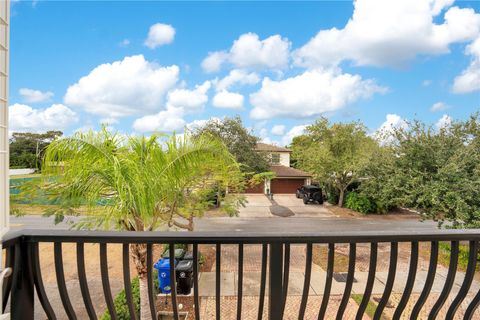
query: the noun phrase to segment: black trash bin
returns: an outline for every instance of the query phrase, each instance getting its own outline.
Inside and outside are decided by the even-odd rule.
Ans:
[[[186,295],[190,294],[193,283],[193,260],[180,260],[175,269],[176,273],[177,287],[177,293],[180,294]]]

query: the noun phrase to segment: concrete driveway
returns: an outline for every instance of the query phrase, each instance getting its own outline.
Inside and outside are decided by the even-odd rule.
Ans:
[[[274,195],[272,200],[262,194],[247,194],[246,197],[248,202],[245,208],[241,208],[239,214],[239,218],[263,218],[270,217],[274,218],[283,217],[306,217],[329,218],[335,218],[336,216],[332,212],[322,205],[314,204],[309,204],[305,205],[301,199],[297,199],[295,195],[285,194],[278,194]]]

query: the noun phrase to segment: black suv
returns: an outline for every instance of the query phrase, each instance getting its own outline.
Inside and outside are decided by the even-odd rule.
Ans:
[[[323,197],[321,188],[317,186],[311,185],[306,185],[297,189],[296,193],[296,197],[299,198],[303,198],[303,202],[304,204],[308,204],[310,202],[316,202],[320,204],[323,204]]]

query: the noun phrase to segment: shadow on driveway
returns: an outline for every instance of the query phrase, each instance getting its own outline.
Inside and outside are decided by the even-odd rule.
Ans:
[[[276,216],[283,217],[290,217],[295,215],[293,211],[289,208],[278,204],[274,199],[269,199],[271,203],[271,206],[269,207],[270,211],[271,214]]]

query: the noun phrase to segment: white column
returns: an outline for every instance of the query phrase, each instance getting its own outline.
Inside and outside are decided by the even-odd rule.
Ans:
[[[0,237],[8,230],[9,224],[9,177],[8,173],[9,165],[9,161],[8,120],[8,83],[9,61],[9,56],[8,52],[9,46],[9,10],[10,0],[0,0]]]
[[[9,163],[8,118],[8,86],[9,64],[9,30],[10,8],[10,0],[0,0],[0,240],[9,228]],[[2,314],[0,309],[0,320],[10,319],[9,314]],[[0,263],[3,264],[2,249],[0,243]],[[2,301],[2,295],[0,289],[0,301]],[[0,270],[3,270],[3,265],[1,265]]]

